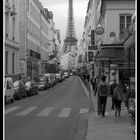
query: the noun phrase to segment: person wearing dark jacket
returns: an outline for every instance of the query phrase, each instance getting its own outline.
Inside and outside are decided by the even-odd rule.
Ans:
[[[103,75],[101,79],[101,81],[98,85],[97,92],[99,105],[98,103],[98,115],[103,115],[101,116],[105,117],[105,109],[107,100],[108,92],[108,86],[106,82],[106,76]]]
[[[112,98],[112,105],[111,109],[115,110],[114,109],[114,96],[113,95],[115,87],[116,89],[117,84],[116,79],[113,79],[113,82],[110,86],[110,94]]]

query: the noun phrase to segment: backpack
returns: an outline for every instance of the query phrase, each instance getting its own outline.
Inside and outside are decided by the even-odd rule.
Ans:
[[[102,85],[100,87],[100,96],[107,96],[108,94],[108,89],[106,84]]]

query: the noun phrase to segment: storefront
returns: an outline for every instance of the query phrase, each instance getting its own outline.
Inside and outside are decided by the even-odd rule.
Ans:
[[[133,93],[131,94],[131,96],[135,96],[135,38],[135,34],[133,34],[129,36],[124,43],[124,47],[125,47],[124,51],[125,55],[125,64],[124,62],[125,70],[125,75],[126,79],[127,87],[129,91],[129,93]],[[133,94],[134,92],[134,95],[132,95]]]
[[[121,69],[123,69],[124,65],[124,48],[123,44],[103,44],[102,43],[101,48],[99,52],[96,56],[95,58],[95,62],[98,68],[98,76],[105,75],[107,76],[107,82],[110,83],[114,78],[119,82],[121,79]],[[113,68],[114,64],[117,67]]]

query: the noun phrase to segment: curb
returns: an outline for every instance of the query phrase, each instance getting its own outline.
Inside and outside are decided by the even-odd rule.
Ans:
[[[89,97],[89,92],[87,88],[84,84],[80,78],[79,79],[84,90],[86,96]]]

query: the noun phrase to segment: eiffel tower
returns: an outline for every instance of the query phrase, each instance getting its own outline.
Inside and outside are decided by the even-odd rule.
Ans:
[[[71,52],[73,48],[71,47],[76,47],[77,45],[77,43],[78,39],[77,41],[74,25],[73,10],[73,0],[69,0],[69,4],[68,15],[67,25],[66,36],[64,40],[63,52],[66,53]]]

